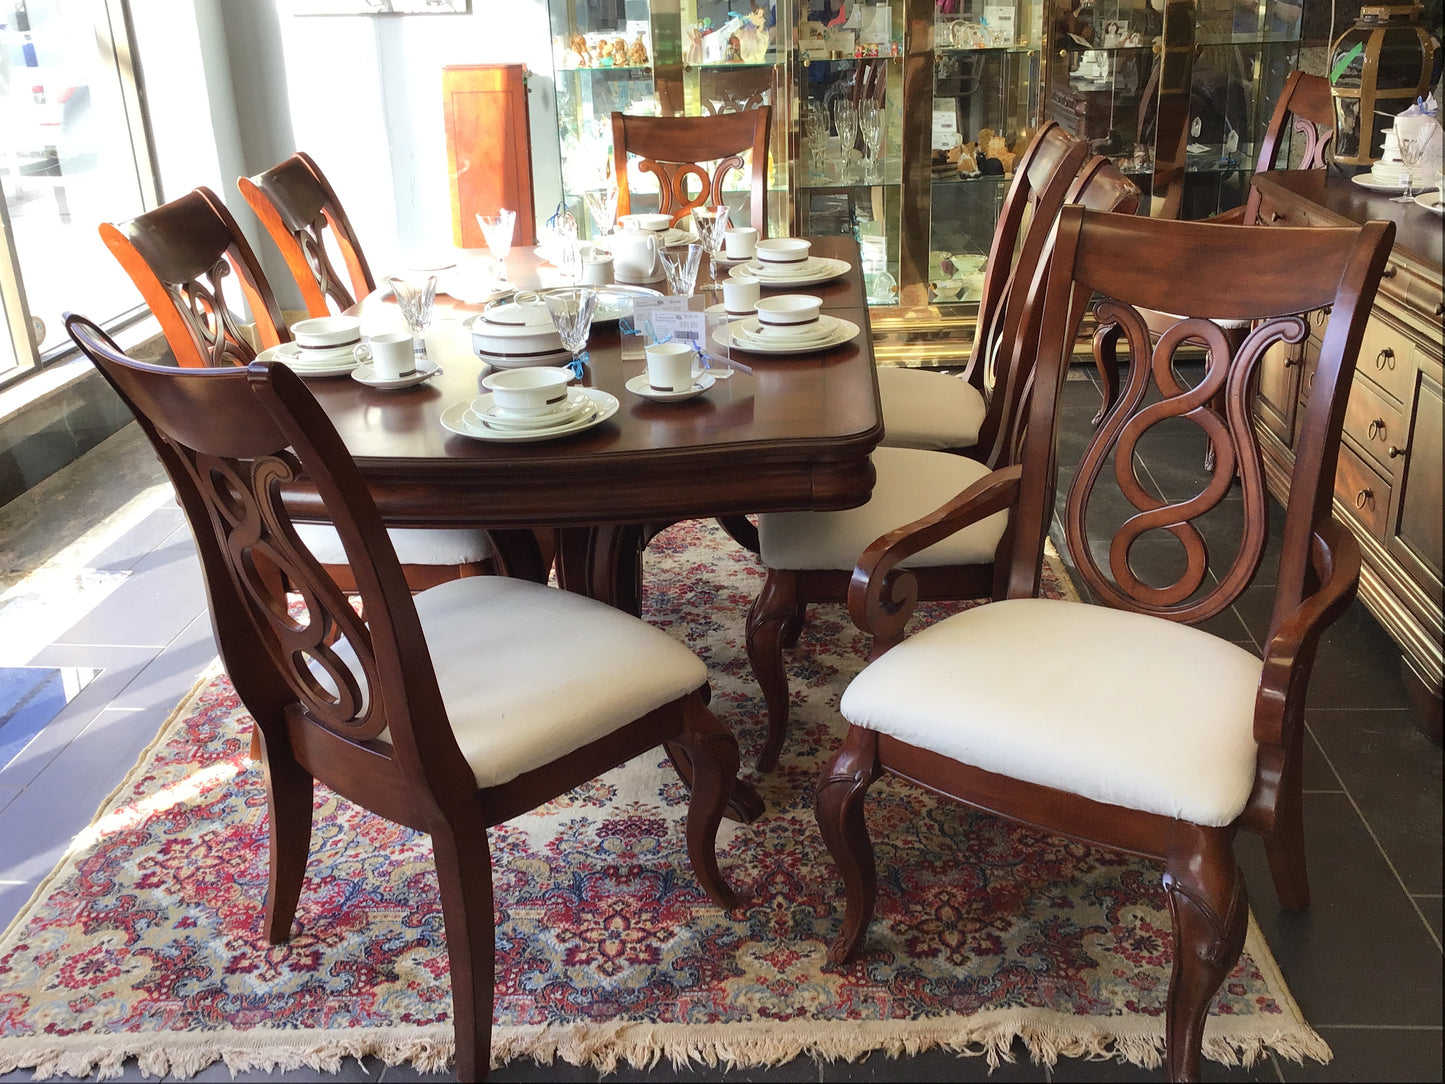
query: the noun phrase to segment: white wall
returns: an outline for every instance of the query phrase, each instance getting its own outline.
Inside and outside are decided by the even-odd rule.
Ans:
[[[294,305],[296,296],[278,256],[258,240],[255,223],[234,185],[237,176],[266,170],[297,149],[307,150],[328,175],[358,232],[374,273],[382,276],[412,253],[451,248],[450,202],[440,70],[450,64],[525,63],[528,69],[535,207],[551,209],[560,197],[556,112],[551,73],[551,41],[546,0],[474,0],[466,15],[303,16],[291,14],[286,0],[132,0],[138,52],[146,87],[164,196],[170,199],[202,183],[221,193],[251,238],[284,307]]]

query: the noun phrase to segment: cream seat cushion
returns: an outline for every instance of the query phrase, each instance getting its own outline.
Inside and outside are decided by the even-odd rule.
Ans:
[[[767,513],[758,516],[760,557],[769,569],[853,569],[866,547],[884,534],[936,510],[990,471],[986,466],[964,457],[937,451],[879,447],[871,455],[877,478],[869,501],[859,507],[842,511]],[[904,564],[914,567],[990,563],[1006,526],[1007,512],[999,512],[917,553]]]
[[[693,652],[663,632],[626,613],[575,593],[516,579],[486,576],[455,579],[413,596],[456,740],[480,787],[503,784],[606,735],[669,702],[700,688],[708,680],[705,666]],[[345,642],[335,645],[343,663],[354,667],[355,654]]]
[[[918,369],[891,366],[879,368],[877,372],[885,433],[883,446],[943,450],[974,447],[987,410],[980,392],[970,384],[956,376]]]
[[[483,530],[471,528],[444,529],[394,528],[387,531],[402,565],[450,566],[478,562],[492,556],[493,550],[490,538]],[[347,564],[348,560],[335,529],[331,524],[297,523],[295,527],[302,542],[321,564]]]
[[[1026,599],[984,604],[918,632],[865,668],[844,692],[839,709],[849,722],[998,774],[1078,794],[1097,801],[1210,826],[1229,825],[1243,809],[1254,784],[1257,749],[1252,733],[1255,695],[1263,664],[1247,651],[1200,630],[1163,619],[1074,602]]]

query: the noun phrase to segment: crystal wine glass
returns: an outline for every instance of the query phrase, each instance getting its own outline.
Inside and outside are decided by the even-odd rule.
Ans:
[[[868,150],[868,161],[865,177],[874,177],[881,180],[881,164],[879,160],[882,138],[882,125],[883,115],[879,104],[874,98],[862,99],[858,104],[858,125],[859,131]]]
[[[834,121],[840,144],[840,177],[846,177],[849,166],[849,160],[858,132],[858,114],[856,105],[853,101],[841,98],[834,103]]]
[[[572,356],[570,367],[578,379],[582,378],[588,340],[598,296],[597,288],[590,286],[575,286],[550,290],[542,295],[553,323],[558,332],[563,346]]]
[[[722,247],[729,219],[729,210],[724,204],[696,207],[691,211],[694,227],[701,243],[709,255],[709,281],[697,288],[703,290],[720,290],[720,284],[717,280],[716,257]]]
[[[669,287],[674,296],[689,296],[694,292],[697,274],[704,246],[700,244],[689,244],[662,249],[660,256]]]
[[[387,280],[403,316],[413,337],[413,352],[416,357],[425,357],[426,351],[424,334],[431,318],[438,279],[435,274],[425,274],[409,278],[388,276]]]
[[[804,120],[808,141],[811,168],[815,171],[821,170],[826,154],[829,125],[827,114],[821,103],[814,102],[809,104]]]
[[[585,191],[584,197],[595,230],[593,239],[611,234],[615,228],[617,204],[619,196],[618,189],[614,186],[609,185],[604,187]]]
[[[508,283],[506,261],[512,242],[516,213],[502,208],[496,216],[488,216],[478,213],[476,217],[489,250],[498,266],[498,283]]]
[[[1396,117],[1394,126],[1403,169],[1405,190],[1401,195],[1393,198],[1393,202],[1408,203],[1414,202],[1413,184],[1415,172],[1423,159],[1423,155],[1438,127],[1434,118],[1429,116]]]

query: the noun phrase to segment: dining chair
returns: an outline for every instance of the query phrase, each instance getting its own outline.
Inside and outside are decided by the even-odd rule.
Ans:
[[[253,252],[225,204],[211,190],[202,187],[126,222],[100,224],[99,234],[135,284],[159,324],[178,365],[184,368],[245,366],[258,356],[241,329],[226,283],[238,280],[259,341],[265,349],[291,340],[276,300]],[[394,528],[390,534],[414,590],[421,590],[451,578],[483,574],[499,563],[489,536],[480,528]],[[344,555],[333,526],[322,522],[296,525],[305,543],[339,582],[351,583]]]
[[[431,835],[448,951],[458,1080],[482,1080],[489,1070],[494,988],[494,916],[488,829],[537,807],[661,743],[692,785],[685,830],[687,854],[703,891],[725,910],[740,902],[718,869],[714,839],[739,766],[735,738],[705,707],[706,667],[688,648],[641,620],[576,593],[507,577],[460,578],[412,596],[367,486],[341,439],[301,379],[283,365],[258,362],[244,368],[183,369],[131,361],[90,320],[70,315],[67,330],[134,413],[177,489],[200,554],[216,640],[230,679],[259,732],[270,834],[269,878],[263,923],[270,944],[287,941],[304,882],[316,781],[386,819]],[[361,620],[343,590],[300,544],[281,489],[304,472],[332,513],[367,616]],[[278,594],[273,570],[279,570],[300,596]]]
[[[617,215],[631,213],[633,195],[627,185],[629,154],[640,158],[639,170],[656,175],[659,185],[659,213],[671,214],[674,225],[698,206],[723,203],[723,185],[730,172],[746,170],[750,181],[750,225],[764,238],[767,230],[767,188],[771,106],[762,106],[756,109],[699,117],[634,115],[612,112],[613,174],[619,186]]]
[[[747,618],[746,643],[749,661],[768,708],[768,735],[758,761],[760,771],[775,767],[786,737],[790,705],[784,649],[798,642],[809,602],[845,602],[857,560],[875,540],[949,502],[1000,462],[1014,462],[1021,433],[1017,424],[1028,398],[1038,331],[1038,303],[1030,301],[1030,287],[1043,276],[1054,227],[1051,217],[1033,217],[1024,233],[1023,247],[1030,252],[1031,279],[1008,291],[999,323],[1008,330],[988,364],[989,412],[980,431],[988,456],[976,458],[937,450],[880,446],[870,457],[877,476],[868,502],[844,511],[769,513],[758,516],[759,551],[766,576]],[[994,553],[1008,523],[1003,514],[977,527],[924,549],[908,561],[922,599],[963,600],[988,597],[992,585]],[[1138,188],[1106,159],[1097,155],[1073,176],[1065,203],[1106,211],[1132,213],[1141,197]]]
[[[893,366],[879,368],[878,379],[885,431],[884,446],[960,452],[979,458],[980,431],[988,414],[989,400],[985,376],[990,360],[1007,339],[1004,316],[1011,285],[1018,280],[1027,286],[1047,234],[1034,233],[1031,245],[1025,240],[1029,224],[1040,220],[1054,221],[1070,186],[1089,155],[1087,144],[1064,131],[1056,122],[1047,122],[1040,128],[1021,155],[1003,203],[988,254],[973,343],[963,377],[911,367]]]
[[[308,316],[319,317],[345,310],[375,291],[375,281],[353,228],[333,188],[316,163],[305,152],[297,151],[283,162],[255,176],[238,178],[238,189],[280,251],[300,291]],[[328,253],[327,236],[333,239],[349,278],[350,290],[342,281]]]
[[[1291,910],[1308,906],[1301,794],[1305,694],[1320,635],[1354,597],[1359,575],[1359,544],[1330,514],[1341,428],[1358,348],[1395,231],[1391,223],[1344,229],[1234,226],[1106,214],[1065,207],[1047,274],[1030,292],[1042,298],[1040,343],[1021,461],[986,475],[938,512],[882,538],[862,556],[849,589],[849,613],[881,651],[848,686],[839,706],[849,730],[818,780],[817,820],[844,882],[846,916],[827,953],[834,964],[851,958],[864,940],[877,896],[877,875],[863,806],[868,786],[885,771],[977,808],[1093,844],[1160,860],[1176,950],[1165,1012],[1167,1066],[1171,1079],[1198,1079],[1203,1017],[1243,945],[1249,908],[1232,841],[1241,829],[1262,834],[1277,894]],[[1334,305],[1300,437],[1274,576],[1274,602],[1262,657],[1197,627],[1236,601],[1264,563],[1268,518],[1261,454],[1251,421],[1252,376],[1269,345],[1305,338],[1305,312]],[[1097,604],[1040,598],[1042,550],[1054,516],[1060,397],[1088,297],[1100,328],[1121,327],[1133,359],[1127,389],[1089,440],[1069,485],[1062,515],[1063,543]],[[994,518],[1005,508],[1012,518],[996,554],[993,600],[902,638],[917,591],[906,561],[925,546]],[[1193,424],[1216,440],[1219,462],[1195,494],[1174,503],[1151,497],[1135,474],[1140,443]],[[1139,569],[1133,547],[1142,537],[1171,535],[1183,552],[1177,579]],[[1229,493],[1237,465],[1243,484],[1236,537],[1203,536],[1196,522]],[[1120,497],[1131,507],[1112,539],[1090,541],[1091,510]],[[1210,343],[1202,376],[1192,383],[1179,375],[1177,349],[1194,337]],[[1184,314],[1155,342],[1138,307]],[[1237,351],[1229,351],[1220,319],[1254,323]],[[1209,405],[1218,388],[1227,394],[1223,415]]]

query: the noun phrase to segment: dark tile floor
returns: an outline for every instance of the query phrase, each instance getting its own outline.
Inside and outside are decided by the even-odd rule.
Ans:
[[[1272,1057],[1247,1070],[1205,1064],[1210,1080],[1440,1080],[1442,1071],[1441,834],[1441,750],[1414,730],[1398,675],[1396,648],[1358,603],[1331,631],[1321,651],[1309,700],[1306,808],[1314,905],[1306,915],[1287,914],[1276,905],[1258,841],[1248,838],[1240,846],[1256,917],[1304,1014],[1335,1050],[1331,1064],[1302,1066]],[[214,653],[199,572],[188,533],[148,449],[132,425],[81,461],[0,511],[0,666],[79,666],[101,670],[0,776],[0,916],[8,922],[138,755]],[[1064,1061],[1050,1072],[1032,1064],[1018,1043],[1015,1062],[989,1074],[984,1060],[934,1052],[896,1060],[879,1055],[857,1063],[817,1063],[805,1058],[768,1070],[683,1069],[620,1070],[613,1080],[905,1081],[1159,1079],[1161,1075],[1110,1062]],[[1191,432],[1147,448],[1140,480],[1165,497],[1197,491],[1203,443]],[[1093,380],[1082,371],[1067,386],[1063,491],[1098,399]],[[1255,648],[1267,622],[1268,587],[1256,587],[1210,626],[1219,634]],[[595,1070],[521,1062],[495,1072],[498,1081],[597,1080]],[[420,1079],[414,1070],[352,1059],[324,1079],[392,1082]],[[1177,560],[1172,543],[1148,541],[1141,562],[1163,574]],[[1212,515],[1206,534],[1224,529],[1239,512],[1237,496]],[[245,1080],[311,1080],[320,1074],[306,1072],[240,1074]],[[229,1080],[232,1074],[219,1063],[190,1079]],[[1106,503],[1097,510],[1101,523],[1123,510]],[[132,1061],[124,1077],[142,1077]]]

